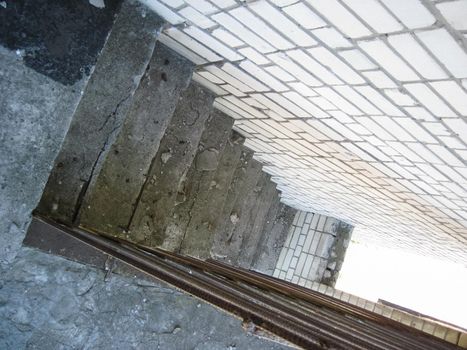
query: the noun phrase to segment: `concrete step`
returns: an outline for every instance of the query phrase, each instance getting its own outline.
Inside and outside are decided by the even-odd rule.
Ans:
[[[261,164],[251,158],[253,153],[242,145],[244,138],[232,129],[233,119],[212,107],[214,95],[196,83],[190,83],[194,67],[192,63],[157,41],[157,34],[163,26],[162,20],[136,1],[124,1],[74,115],[71,125],[40,203],[36,212],[62,222],[109,234],[121,238],[201,258],[208,258],[212,254],[249,269],[257,256],[257,247],[265,245],[264,227],[272,206],[277,207],[277,193],[269,175],[261,172]]]
[[[116,140],[111,146],[95,183],[88,193],[85,199],[80,222],[85,227],[125,238],[142,187],[146,180],[151,163],[156,155],[161,140],[172,117],[180,95],[188,86],[194,66],[184,58],[162,44],[157,43],[152,57],[148,65],[145,73],[132,99],[132,103]]]
[[[105,44],[97,60],[92,74],[84,90],[73,117],[63,144],[55,162],[36,212],[69,224],[75,222],[84,197],[94,177],[99,171],[102,162],[116,136],[121,131],[121,126],[131,106],[134,93],[137,88],[150,60],[156,44],[157,34],[163,26],[163,21],[151,11],[137,1],[125,1],[122,5]]]
[[[273,221],[263,227],[263,243],[259,245],[251,268],[256,271],[269,275],[273,274],[277,262],[281,251],[287,238],[288,233],[294,219],[297,210],[288,206],[287,204],[280,203],[278,207],[277,213]]]
[[[238,256],[242,254],[241,250],[245,237],[249,235],[252,226],[258,209],[258,199],[264,189],[270,182],[270,176],[262,171],[258,177],[256,182],[240,199],[240,196],[230,216],[232,224],[228,240],[227,262],[237,267]]]
[[[254,162],[253,157],[254,152],[245,146],[241,146],[241,153],[240,158],[233,173],[231,182],[229,185],[228,191],[222,212],[220,214],[217,221],[211,249],[211,256],[217,259],[223,254],[223,249],[225,248],[227,237],[225,226],[229,223],[232,223],[230,217],[239,193],[241,189],[242,189],[247,178],[247,171],[255,170],[259,174],[261,167],[252,168],[251,165]]]
[[[179,188],[178,193],[177,205],[175,206],[172,217],[169,217],[161,247],[170,251],[179,251],[188,226],[192,217],[191,213],[196,202],[199,196],[203,196],[203,193],[209,190],[214,175],[220,161],[220,157],[229,138],[233,123],[233,119],[225,114],[214,109],[206,123],[206,126],[201,138],[196,156]]]
[[[243,153],[244,161],[239,163],[234,173],[232,181],[227,196],[225,205],[213,239],[213,244],[211,250],[211,255],[216,259],[223,261],[227,263],[231,263],[231,257],[236,255],[240,247],[241,243],[234,234],[235,229],[239,222],[240,218],[239,214],[242,210],[248,196],[254,189],[262,173],[261,174],[262,164],[252,158],[253,152],[244,147]]]
[[[214,95],[196,83],[191,83],[188,89],[182,93],[169,126],[166,131],[150,169],[145,183],[141,190],[139,199],[131,220],[128,238],[136,242],[143,243],[148,246],[157,247],[161,245],[165,236],[165,229],[168,223],[168,219],[172,217],[180,185],[193,161],[199,145],[206,121],[212,111],[212,106]]]
[[[259,260],[263,258],[267,258],[267,254],[263,254],[263,252],[267,252],[269,248],[268,245],[275,222],[276,224],[277,217],[281,208],[280,196],[280,192],[276,191],[270,207],[266,216],[263,227],[261,229],[261,237],[259,241],[251,264],[251,268],[253,268],[258,264]]]
[[[268,174],[266,183],[258,194],[254,209],[250,213],[250,218],[243,236],[243,240],[240,249],[241,254],[238,255],[236,265],[243,268],[248,269],[250,268],[259,243],[262,235],[262,231],[269,209],[274,201],[274,197],[276,194],[276,184],[270,180],[270,176]]]
[[[232,179],[238,163],[241,159],[242,151],[242,146],[244,139],[241,135],[233,130],[220,158],[219,164],[213,176],[208,190],[200,192],[191,211],[191,219],[186,231],[181,247],[180,253],[204,259],[210,257],[210,253],[213,237],[220,217],[222,213]]]
[[[270,236],[277,216],[280,208],[280,192],[276,190],[274,194],[272,199],[271,204],[265,217],[261,231],[259,240],[257,244],[256,249],[251,260],[250,268],[252,268],[258,260],[262,254],[267,248],[267,243]]]

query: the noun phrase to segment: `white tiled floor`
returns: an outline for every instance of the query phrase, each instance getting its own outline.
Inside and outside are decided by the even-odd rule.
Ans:
[[[246,145],[254,149],[283,192],[283,201],[300,209],[333,216],[358,226],[363,239],[381,244],[402,247],[467,263],[467,58],[466,47],[467,33],[466,0],[445,1],[395,0],[263,0],[254,1],[218,0],[143,0],[171,24],[160,37],[162,41],[199,65],[195,79],[219,95],[215,106],[236,119],[236,129],[248,136]]]

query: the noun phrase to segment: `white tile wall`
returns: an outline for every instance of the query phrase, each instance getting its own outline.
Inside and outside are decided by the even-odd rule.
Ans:
[[[335,227],[339,222],[337,219],[309,212],[302,211],[298,211],[290,228],[288,236],[279,256],[273,276],[294,283],[299,284],[303,286],[313,282],[320,282],[324,276],[330,255],[330,249],[335,239]]]
[[[467,144],[467,32],[464,0],[430,2],[418,0],[261,0],[254,1],[225,0],[143,0],[169,22],[160,40],[200,66],[194,78],[219,95],[215,106],[236,119],[236,129],[248,136],[247,145],[255,149],[257,159],[269,164],[268,168],[283,193],[283,201],[300,209],[337,217],[358,226],[363,239],[413,250],[457,261],[467,262]],[[297,266],[310,263],[297,258]]]
[[[467,2],[464,0],[456,0],[458,1],[453,1],[437,4],[436,6],[448,23],[456,29],[461,30],[467,30],[467,22],[465,19],[467,16]]]

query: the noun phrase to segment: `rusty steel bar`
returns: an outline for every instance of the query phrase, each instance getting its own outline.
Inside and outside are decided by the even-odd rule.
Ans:
[[[247,270],[237,267],[233,267],[224,263],[210,259],[203,261],[189,257],[180,255],[155,248],[140,247],[149,252],[163,256],[185,264],[189,264],[195,267],[202,268],[206,271],[218,273],[226,277],[240,280],[257,286],[261,288],[271,289],[285,295],[316,304],[321,305],[341,313],[350,315],[372,321],[379,325],[385,327],[384,334],[387,338],[388,334],[394,334],[399,338],[404,338],[412,347],[412,349],[425,349],[426,344],[418,344],[412,339],[417,338],[422,338],[424,342],[439,344],[439,339],[433,336],[411,327],[365,309],[345,302],[295,284],[272,277],[253,271]],[[376,331],[375,325],[368,326]],[[403,333],[396,331],[400,329]]]
[[[255,300],[255,303],[267,308],[271,308],[276,315],[285,318],[291,319],[297,328],[302,328],[303,331],[310,332],[313,328],[315,333],[323,334],[329,339],[335,340],[335,345],[339,344],[343,345],[347,349],[400,349],[397,347],[389,347],[382,343],[378,344],[379,340],[373,338],[364,334],[356,332],[348,333],[336,328],[328,322],[324,322],[322,318],[318,319],[313,317],[313,315],[301,312],[298,308],[270,297],[262,290],[236,283],[231,280],[221,279],[217,275],[207,276],[192,270],[190,274],[196,274],[197,278],[204,279],[208,278],[207,282],[214,285],[218,285],[223,288],[227,288],[239,298],[250,300]],[[370,348],[368,344],[372,344]]]
[[[352,324],[351,320],[347,320],[341,317],[338,321],[340,324],[340,328],[336,330],[334,320],[330,320],[322,315],[318,315],[319,319],[313,317],[311,313],[306,313],[302,311],[300,307],[294,306],[292,309],[290,304],[285,306],[289,308],[287,311],[304,320],[295,321],[300,322],[317,323],[324,329],[330,330],[336,334],[339,334],[344,344],[348,341],[344,338],[353,338],[355,343],[362,344],[366,344],[368,349],[368,344],[372,343],[376,348],[391,349],[401,349],[398,345],[391,344],[391,342],[388,338],[388,334],[383,335],[384,340],[379,339],[381,338],[377,331],[372,334],[358,329],[358,325]],[[173,260],[187,262],[188,265],[199,268],[203,265],[203,270],[210,272],[210,263],[197,260],[189,257],[179,256],[175,254],[158,250],[159,255],[168,257]],[[262,295],[256,290],[250,289],[248,297],[263,299],[268,299],[268,303],[277,305],[279,297],[277,294],[275,298],[271,298],[261,290]],[[412,349],[426,350],[425,345],[416,344],[412,344]],[[151,252],[153,249],[139,248]],[[224,266],[228,269],[234,269],[229,266]],[[228,277],[229,274],[224,274],[224,277]],[[228,284],[228,281],[224,281],[223,284]],[[347,333],[342,329],[346,328]],[[255,293],[252,297],[251,293]]]
[[[445,344],[440,347],[440,340],[437,338],[410,327],[369,311],[322,294],[293,284],[251,271],[232,267],[223,263],[212,260],[203,261],[154,248],[141,247],[139,248],[154,254],[160,255],[178,262],[202,269],[208,272],[214,272],[229,278],[242,281],[262,288],[276,291],[284,295],[327,307],[342,314],[358,317],[357,324],[363,318],[371,321],[367,325],[366,333],[381,337],[385,340],[386,348],[400,348],[400,339],[404,340],[406,346],[410,346],[410,349],[417,349],[424,350],[430,348],[446,349]],[[337,321],[334,317],[334,322],[339,322],[342,327],[344,322],[350,321],[348,317],[344,318],[340,317]],[[360,332],[355,328],[355,324],[349,324],[348,327],[354,327],[352,332]],[[451,346],[451,344],[447,344],[448,348],[457,348]]]

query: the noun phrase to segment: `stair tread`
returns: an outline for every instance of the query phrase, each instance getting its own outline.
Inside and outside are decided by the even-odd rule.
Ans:
[[[273,273],[281,251],[285,243],[291,225],[294,219],[297,210],[286,205],[287,204],[280,203],[278,211],[270,232],[265,243],[265,247],[259,252],[257,260],[253,264],[252,268],[257,271],[265,274],[272,275]]]
[[[249,269],[253,261],[254,256],[261,238],[263,225],[270,207],[273,203],[274,196],[276,192],[276,184],[270,180],[270,176],[268,175],[268,179],[263,189],[259,194],[256,201],[255,210],[250,213],[252,213],[246,231],[244,232],[242,244],[240,248],[241,254],[238,255],[237,262],[237,266]]]
[[[169,126],[161,142],[148,174],[146,183],[141,191],[141,195],[130,224],[130,235],[132,239],[152,247],[160,246],[165,239],[165,229],[168,223],[168,219],[172,216],[176,204],[179,187],[194,159],[206,121],[212,110],[213,95],[197,84],[192,83],[181,95]]]
[[[98,169],[112,139],[120,127],[131,103],[131,97],[136,89],[151,57],[158,37],[154,34],[160,31],[164,23],[162,19],[152,12],[147,12],[143,18],[144,6],[136,2],[124,2],[114,23],[107,40],[96,62],[95,66],[76,109],[62,147],[57,157],[36,212],[70,224],[77,218],[77,212],[80,207],[86,191]]]
[[[191,211],[197,199],[198,195],[204,191],[208,190],[219,161],[219,158],[227,142],[233,123],[233,119],[221,112],[214,110],[206,123],[205,129],[202,135],[197,154],[187,173],[184,181],[181,185],[179,190],[183,197],[179,204],[174,208],[174,212],[167,225],[165,233],[165,239],[162,244],[162,248],[172,251],[179,251],[182,242],[191,217]]]
[[[174,112],[179,96],[188,86],[194,66],[190,62],[162,44],[157,43],[147,69],[132,99],[132,104],[116,140],[111,146],[95,183],[89,194],[84,206],[81,220],[82,225],[100,231],[126,238],[128,228],[139,194],[159,145]]]
[[[220,158],[219,164],[213,177],[208,191],[201,192],[191,211],[191,219],[186,232],[181,248],[181,253],[200,258],[206,258],[210,257],[210,249],[217,222],[223,210],[231,181],[238,162],[240,161],[242,144],[245,140],[238,133],[232,132],[229,139]]]
[[[258,242],[257,247],[251,262],[251,266],[252,268],[258,263],[260,258],[263,258],[268,256],[263,254],[264,251],[268,249],[267,243],[276,220],[280,207],[280,198],[279,191],[276,190],[276,192],[273,197],[272,203],[264,220],[263,225],[261,228],[260,238]]]

